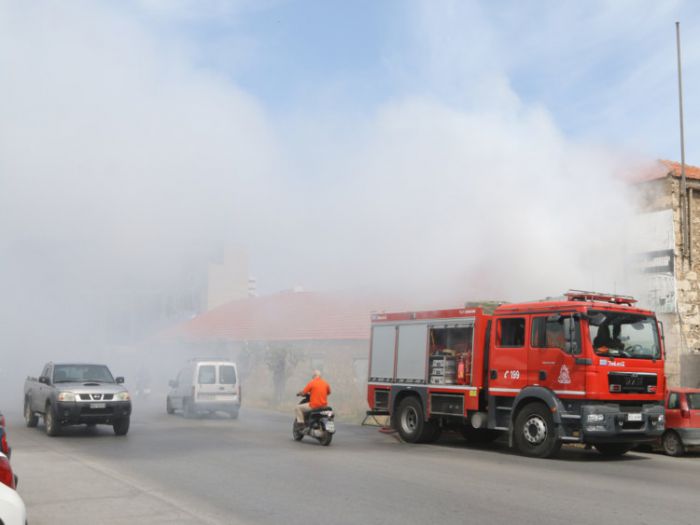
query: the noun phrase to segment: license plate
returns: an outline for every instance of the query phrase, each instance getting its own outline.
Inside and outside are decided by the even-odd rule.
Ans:
[[[90,408],[93,409],[102,409],[106,408],[106,403],[90,403]]]
[[[335,430],[334,422],[327,422],[325,426],[326,430],[327,431],[333,433]]]
[[[642,414],[632,413],[634,414],[628,414],[628,421],[634,421],[638,422],[642,421]]]

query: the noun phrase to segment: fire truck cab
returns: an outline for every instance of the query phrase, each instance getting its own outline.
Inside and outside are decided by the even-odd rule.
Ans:
[[[511,445],[527,456],[544,457],[555,455],[564,442],[593,444],[604,455],[620,455],[637,443],[653,440],[664,432],[663,394],[665,389],[662,326],[651,311],[636,308],[631,297],[570,290],[563,299],[502,305],[489,314],[480,308],[373,314],[368,389],[369,414],[391,416],[391,424],[406,442],[433,442],[444,428],[458,430],[470,441],[487,441],[505,432]]]

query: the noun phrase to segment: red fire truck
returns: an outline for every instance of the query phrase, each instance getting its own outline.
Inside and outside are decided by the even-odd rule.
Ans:
[[[665,390],[663,328],[653,312],[635,307],[631,297],[570,290],[561,300],[500,305],[488,314],[481,307],[431,311],[373,314],[368,387],[369,414],[390,416],[391,424],[405,441],[413,443],[435,441],[444,427],[461,431],[468,441],[485,442],[507,432],[509,443],[525,455],[544,458],[555,455],[563,443],[589,443],[604,455],[622,455],[636,443],[652,441],[664,432],[663,394]]]

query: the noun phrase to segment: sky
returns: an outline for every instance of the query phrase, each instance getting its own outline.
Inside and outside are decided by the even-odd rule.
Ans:
[[[66,344],[79,344],[99,323],[95,310],[126,311],[124,297],[152,297],[182,280],[183,270],[225,245],[245,249],[261,294],[301,286],[311,290],[344,290],[409,296],[418,304],[485,299],[514,300],[555,295],[570,287],[628,291],[623,249],[634,206],[620,177],[643,170],[656,158],[679,159],[675,21],[682,24],[687,162],[700,164],[700,31],[700,8],[692,1],[621,1],[559,2],[201,0],[43,1],[0,0],[0,248],[3,296],[1,329],[13,341],[28,345],[41,325],[46,339],[63,332]]]
[[[579,2],[572,1],[492,2],[448,1],[363,1],[357,2],[321,1],[203,2],[144,0],[123,7],[163,40],[188,48],[195,66],[220,74],[255,97],[266,109],[279,118],[319,109],[355,120],[359,115],[370,116],[382,105],[398,97],[413,95],[429,96],[462,110],[482,108],[488,100],[501,104],[491,91],[505,90],[522,105],[543,107],[567,138],[604,143],[650,156],[677,159],[679,155],[675,21],[681,21],[685,77],[688,162],[700,163],[694,114],[700,106],[693,96],[698,87],[700,53],[696,33],[700,12],[693,2],[631,0]]]

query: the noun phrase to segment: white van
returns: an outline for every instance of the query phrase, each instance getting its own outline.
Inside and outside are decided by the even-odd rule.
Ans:
[[[167,395],[166,408],[168,414],[172,414],[177,410],[181,410],[185,417],[191,417],[198,413],[205,412],[226,412],[234,419],[238,417],[241,401],[241,392],[236,364],[230,360],[197,358],[189,361],[185,367],[180,370],[176,379],[169,382],[171,389]]]

